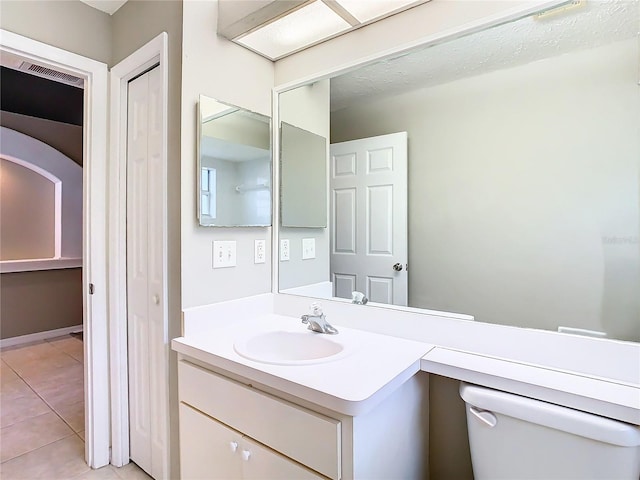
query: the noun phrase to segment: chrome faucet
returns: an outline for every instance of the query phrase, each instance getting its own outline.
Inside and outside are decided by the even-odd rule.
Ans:
[[[312,313],[310,314],[301,315],[302,323],[308,324],[308,329],[318,333],[331,334],[337,334],[338,330],[327,322],[324,314],[319,304],[314,303],[311,305]]]
[[[352,303],[355,304],[365,305],[368,301],[368,298],[362,293],[357,291],[353,291],[355,292],[352,292]]]

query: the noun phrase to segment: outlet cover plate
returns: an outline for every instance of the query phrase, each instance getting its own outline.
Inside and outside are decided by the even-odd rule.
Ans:
[[[255,240],[254,245],[254,264],[261,264],[266,262],[266,240],[262,239],[258,240]]]
[[[302,260],[310,259],[314,259],[316,257],[315,248],[315,238],[302,238]]]
[[[280,242],[280,261],[289,261],[290,259],[290,243],[288,239],[281,239]]]

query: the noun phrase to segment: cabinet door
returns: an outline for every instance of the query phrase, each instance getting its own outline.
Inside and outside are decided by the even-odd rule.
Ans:
[[[277,453],[252,440],[243,436],[241,450],[243,477],[244,480],[317,480],[326,478],[306,468],[284,456]]]
[[[242,463],[240,457],[242,438],[240,434],[181,402],[180,407],[180,434],[181,476],[182,480],[212,480],[216,479],[225,480],[242,480]]]

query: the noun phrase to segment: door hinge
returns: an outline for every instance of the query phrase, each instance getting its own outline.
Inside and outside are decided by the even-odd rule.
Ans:
[[[93,283],[89,283],[89,294],[92,295],[94,294],[94,285]]]

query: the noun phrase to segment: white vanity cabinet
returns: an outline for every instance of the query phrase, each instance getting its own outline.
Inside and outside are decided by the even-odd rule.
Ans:
[[[185,361],[181,359],[179,366],[180,425],[181,443],[181,470],[183,480],[195,478],[271,478],[275,479],[340,478],[340,462],[341,422],[274,397]],[[208,442],[216,444],[210,448],[203,444]]]
[[[204,479],[271,479],[275,480],[400,478],[407,479],[426,478],[427,463],[428,411],[425,407],[428,395],[427,375],[417,375],[390,394],[369,412],[355,417],[329,411],[319,405],[316,411],[266,393],[251,386],[231,379],[190,362],[188,357],[182,357],[178,366],[179,392],[181,472],[181,480]]]
[[[181,477],[185,480],[219,480],[286,479],[315,480],[325,478],[321,476],[213,419],[181,402],[180,407],[180,431],[183,444],[181,452]]]

